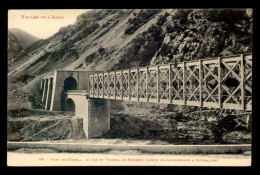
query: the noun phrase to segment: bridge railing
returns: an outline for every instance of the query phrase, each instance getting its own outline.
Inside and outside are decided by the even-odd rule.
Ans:
[[[186,105],[207,107],[244,110],[251,110],[252,100],[252,54],[245,54],[236,56],[210,59],[204,59],[173,64],[152,66],[130,69],[118,70],[101,73],[92,74],[89,78],[89,93],[91,98],[99,98],[136,101],[163,103]]]

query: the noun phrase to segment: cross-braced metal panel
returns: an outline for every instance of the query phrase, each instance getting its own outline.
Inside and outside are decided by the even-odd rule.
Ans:
[[[252,55],[246,55],[244,58],[244,67],[245,73],[244,71],[244,76],[245,82],[244,80],[245,85],[244,83],[245,95],[245,106],[246,110],[251,110],[252,106]]]
[[[89,78],[89,95],[90,97],[94,97],[94,83],[93,85],[94,81],[93,83],[94,79],[94,77],[93,79],[94,75],[90,75]]]
[[[200,77],[201,85],[201,96],[202,106],[209,107],[215,107],[215,108],[219,107],[221,98],[219,95],[220,86],[219,71],[219,61],[217,60],[204,60],[206,61],[201,61],[200,71],[201,71]]]
[[[109,82],[110,82],[109,78],[110,78],[108,73],[104,73],[104,87],[103,85],[104,98],[109,99]]]
[[[187,62],[185,65],[185,94],[186,104],[189,105],[196,106],[200,106],[200,90],[199,69],[199,63],[198,61],[196,62]]]
[[[170,78],[170,72],[169,65],[164,65],[166,66],[159,66],[159,90],[158,88],[159,92],[159,101],[162,103],[170,103],[170,81],[169,76]]]
[[[146,92],[147,90],[146,80],[147,76],[146,78],[147,74],[147,69],[145,68],[141,68],[143,69],[139,69],[138,76],[138,90],[139,100],[142,101],[147,101],[147,94]]]
[[[130,97],[132,101],[137,101],[138,99],[138,73],[137,69],[135,70],[130,70]]]
[[[129,94],[130,91],[129,84],[129,79],[130,81],[129,76],[129,72],[131,71],[127,70],[124,70],[126,71],[122,71],[122,92],[123,100],[129,100],[130,94],[129,96],[130,92]]]
[[[93,97],[98,98],[98,93],[99,95],[98,88],[98,74],[94,74],[93,78],[94,76],[94,81],[93,86],[94,90]]]
[[[100,98],[104,98],[104,94],[102,93],[104,93],[103,89],[104,91],[103,86],[103,82],[104,84],[103,78],[103,74],[99,74],[98,77],[98,97]]]
[[[148,81],[148,85],[147,89],[149,98],[149,102],[158,102],[158,80],[159,82],[158,75],[158,68],[156,67],[149,67],[148,70],[148,78],[147,83]]]
[[[109,75],[108,79],[109,83],[108,81],[109,89],[109,91],[108,89],[109,93],[109,98],[111,99],[115,98],[115,73],[113,72],[109,72],[108,75]]]
[[[116,99],[122,99],[122,82],[121,71],[116,71],[115,87],[115,91]]]
[[[183,76],[184,78],[183,72],[184,74],[183,68],[183,64],[177,64],[176,66],[172,65],[171,68],[171,75],[169,76],[173,77],[171,79],[170,85],[171,83],[171,91],[170,91],[172,95],[172,103],[175,104],[184,104],[183,93],[184,95],[183,86],[184,88]]]
[[[242,62],[241,61],[241,57],[234,57],[232,58],[225,58],[221,60],[221,64],[224,65],[221,67],[222,77],[222,94],[223,108],[232,109],[243,109],[242,98],[241,94],[243,93],[243,87],[242,89],[243,83],[241,78],[242,74],[241,67]]]

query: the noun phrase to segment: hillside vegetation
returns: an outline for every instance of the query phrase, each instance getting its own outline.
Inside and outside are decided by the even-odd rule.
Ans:
[[[211,10],[199,9],[134,9],[122,9],[116,10],[111,9],[107,10],[91,10],[79,16],[74,24],[62,28],[54,35],[44,40],[39,40],[25,49],[24,54],[18,61],[8,67],[8,108],[18,108],[22,107],[31,108],[35,108],[39,107],[40,96],[39,92],[40,80],[43,76],[51,74],[56,69],[89,70],[100,70],[104,71],[118,69],[161,64],[166,63],[173,63],[179,61],[199,59],[209,57],[225,56],[250,52],[252,51],[252,27],[253,23],[252,16],[252,10],[248,9],[238,9],[234,10],[228,9]]]

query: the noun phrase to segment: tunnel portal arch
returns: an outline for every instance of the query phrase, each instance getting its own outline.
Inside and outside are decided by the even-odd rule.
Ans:
[[[75,112],[75,105],[74,101],[70,98],[66,100],[65,105],[65,111]]]
[[[71,90],[77,90],[77,82],[75,78],[71,77],[67,77],[64,81],[64,91]]]

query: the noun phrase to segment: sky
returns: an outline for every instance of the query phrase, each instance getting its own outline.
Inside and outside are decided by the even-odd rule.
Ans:
[[[58,10],[33,10],[29,9],[27,10],[9,10],[8,13],[8,28],[17,28],[27,32],[41,39],[45,39],[53,35],[59,31],[60,27],[67,26],[67,25],[75,23],[76,21],[77,16],[88,11],[89,9],[78,9],[72,10],[74,9]]]

